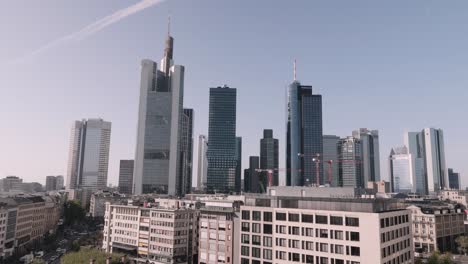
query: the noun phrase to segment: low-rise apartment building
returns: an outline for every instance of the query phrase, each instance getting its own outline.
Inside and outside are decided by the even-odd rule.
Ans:
[[[457,237],[464,234],[464,220],[465,214],[462,209],[439,204],[423,203],[411,205],[407,208],[412,212],[414,250],[417,255],[427,255],[437,250],[441,252],[456,252],[457,248],[455,241]]]
[[[104,217],[106,207],[105,206],[106,202],[108,202],[112,204],[115,203],[120,203],[124,202],[124,203],[130,198],[123,195],[121,194],[116,192],[102,191],[97,191],[91,195],[90,202],[90,206],[89,210],[90,216],[95,217]]]
[[[123,252],[139,263],[157,264],[164,263],[178,263],[182,264],[187,263],[191,263],[198,258],[197,252],[198,244],[198,217],[199,211],[195,208],[194,204],[181,200],[169,199],[156,199],[153,201],[144,203],[140,205],[125,205],[106,203],[106,209],[104,218],[103,249],[107,252]]]
[[[240,254],[240,264],[270,264],[303,263],[326,264],[376,264],[413,263],[414,257],[411,224],[411,211],[406,209],[403,204],[393,199],[373,199],[318,197],[307,197],[307,190],[298,197],[266,196],[246,197],[245,205],[240,207],[240,238],[237,244]]]

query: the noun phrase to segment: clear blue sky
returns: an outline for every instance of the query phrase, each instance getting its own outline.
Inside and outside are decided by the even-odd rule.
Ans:
[[[352,130],[363,126],[380,131],[382,174],[387,177],[387,157],[392,146],[402,145],[404,131],[417,131],[429,126],[443,129],[445,134],[447,164],[463,174],[463,186],[468,184],[467,144],[468,54],[468,1],[304,1],[236,0],[229,1],[209,0],[170,0],[153,6],[126,18],[85,39],[63,43],[34,56],[24,56],[50,42],[77,31],[99,19],[138,2],[139,0],[76,1],[68,0],[46,0],[38,1],[16,0],[3,2],[0,15],[0,176],[17,175],[28,181],[45,182],[45,175],[66,174],[70,125],[73,120],[98,116],[113,123],[108,182],[117,183],[119,159],[132,159],[135,147],[140,61],[146,57],[158,61],[163,53],[168,9],[172,16],[172,34],[175,39],[175,62],[186,66],[184,105],[195,109],[195,155],[198,135],[207,132],[208,88],[225,84],[238,88],[237,132],[243,139],[243,166],[247,167],[248,155],[259,155],[259,142],[264,128],[272,128],[280,143],[280,165],[284,167],[285,117],[285,87],[292,79],[292,62],[296,57],[298,79],[323,95],[324,134],[351,135]],[[23,57],[19,63],[9,63]]]

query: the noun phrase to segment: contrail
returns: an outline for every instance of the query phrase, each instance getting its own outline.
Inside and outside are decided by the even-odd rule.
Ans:
[[[77,41],[82,40],[125,18],[141,11],[152,6],[162,3],[167,0],[142,0],[135,4],[125,8],[117,11],[112,14],[100,19],[76,32],[70,34],[57,39],[50,42],[43,46],[38,48],[27,54],[9,62],[15,64],[20,63],[30,58],[32,58],[51,49],[71,41]]]

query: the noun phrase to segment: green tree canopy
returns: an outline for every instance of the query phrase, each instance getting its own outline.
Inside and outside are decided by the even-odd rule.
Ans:
[[[65,255],[61,258],[61,264],[68,264],[85,263],[89,263],[90,259],[95,259],[95,264],[106,264],[106,258],[110,256],[112,258],[111,261],[112,264],[119,264],[122,256],[121,254],[109,254],[99,250],[83,247],[77,252],[72,252]]]
[[[83,207],[82,208],[78,201],[72,200],[73,201],[68,201],[65,203],[64,210],[64,221],[65,225],[72,225],[76,223],[82,222],[85,219],[86,213]]]

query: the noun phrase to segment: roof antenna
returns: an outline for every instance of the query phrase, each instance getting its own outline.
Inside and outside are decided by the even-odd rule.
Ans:
[[[294,59],[294,64],[293,75],[294,75],[293,78],[294,76],[294,81],[298,80],[296,78],[296,59]]]
[[[168,17],[167,32],[168,36],[170,36],[170,29],[171,19],[171,15],[169,11]]]

